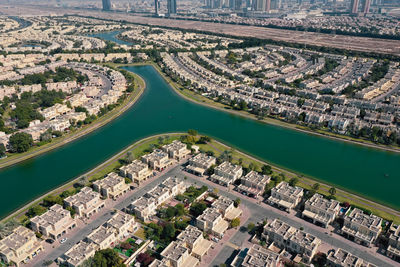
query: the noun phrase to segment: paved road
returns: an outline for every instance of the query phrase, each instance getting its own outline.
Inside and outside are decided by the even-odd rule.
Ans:
[[[277,218],[297,228],[303,227],[305,231],[314,235],[334,247],[342,248],[357,256],[362,258],[380,267],[391,267],[396,265],[395,262],[381,255],[374,255],[365,248],[359,245],[334,234],[333,236],[325,234],[326,229],[317,227],[298,218],[293,218],[289,215],[263,203],[259,204],[254,200],[248,198],[233,191],[227,192],[224,188],[212,183],[204,178],[197,177],[182,171],[182,166],[178,165],[164,173],[159,177],[153,178],[145,185],[131,192],[123,199],[110,207],[94,220],[87,224],[84,228],[79,231],[65,243],[60,245],[48,254],[46,261],[56,259],[70,249],[73,245],[77,243],[90,233],[95,228],[101,225],[111,217],[111,213],[113,209],[122,209],[129,205],[134,200],[140,197],[152,188],[169,177],[178,177],[182,178],[186,177],[187,181],[194,183],[200,186],[205,185],[212,189],[219,188],[219,194],[232,199],[240,198],[242,205],[244,205],[249,209],[251,214],[249,219],[244,226],[249,222],[257,223],[262,221],[266,218],[270,221]],[[229,259],[234,251],[234,247],[225,245],[211,265],[223,263]],[[249,235],[242,231],[238,231],[229,241],[234,245],[241,247],[248,241]],[[41,262],[33,266],[43,266]]]
[[[323,242],[327,243],[334,247],[343,249],[380,267],[388,267],[399,266],[399,265],[385,256],[372,253],[367,248],[345,239],[342,237],[335,234],[331,235],[325,234],[326,229],[316,226],[301,219],[292,216],[263,203],[260,205],[239,194],[234,191],[229,192],[221,190],[221,187],[213,184],[203,178],[196,178],[187,173],[183,173],[180,169],[174,168],[170,173],[175,176],[181,177],[186,176],[188,181],[195,182],[200,186],[205,185],[211,188],[219,188],[219,194],[233,199],[240,198],[243,205],[247,206],[251,213],[250,221],[255,223],[263,221],[266,217],[270,221],[277,218],[285,222],[294,227],[298,228],[303,227],[305,231],[319,238]],[[229,242],[239,245],[246,241],[244,237],[239,231]],[[223,250],[216,258],[218,262],[224,257],[227,259],[230,257],[226,257],[226,250]]]

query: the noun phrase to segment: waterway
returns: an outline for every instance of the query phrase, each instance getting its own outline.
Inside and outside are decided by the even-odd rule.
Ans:
[[[53,151],[0,171],[0,218],[39,196],[80,175],[98,165],[130,144],[147,136],[159,133],[182,131],[193,129],[233,145],[239,149],[278,165],[318,178],[323,181],[334,184],[399,209],[400,205],[398,190],[400,183],[400,154],[387,152],[320,137],[276,126],[265,124],[200,105],[185,100],[172,90],[169,86],[152,66],[127,67],[145,79],[147,88],[137,103],[125,113],[105,126],[84,137]]]
[[[105,40],[114,42],[120,45],[132,45],[132,43],[119,39],[116,36],[122,32],[120,31],[113,31],[109,32],[105,32],[90,34],[86,36],[103,39]]]

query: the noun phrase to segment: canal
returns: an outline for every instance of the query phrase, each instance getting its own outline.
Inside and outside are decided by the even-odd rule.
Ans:
[[[0,180],[3,184],[0,188],[0,217],[3,217],[37,197],[80,175],[98,165],[130,144],[147,136],[159,133],[182,131],[194,129],[230,144],[241,150],[277,165],[315,177],[323,181],[334,184],[396,208],[400,208],[400,199],[397,194],[400,183],[400,154],[391,153],[333,140],[255,121],[203,106],[185,100],[175,93],[151,65],[125,68],[142,76],[147,84],[147,88],[137,103],[121,116],[105,126],[88,135],[51,152],[0,171]]]

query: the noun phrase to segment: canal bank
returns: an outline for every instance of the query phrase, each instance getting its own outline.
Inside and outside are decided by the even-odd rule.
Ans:
[[[128,96],[121,104],[111,111],[101,117],[96,119],[95,121],[88,125],[84,125],[80,128],[70,132],[60,137],[55,139],[51,142],[46,144],[39,147],[33,147],[26,152],[22,153],[15,153],[11,154],[6,158],[0,160],[0,169],[10,166],[29,159],[57,148],[75,140],[103,126],[122,114],[127,110],[139,99],[143,92],[145,88],[145,83],[140,77],[133,73],[136,82],[135,86],[135,90],[131,93]]]
[[[3,217],[34,199],[97,166],[128,145],[145,137],[159,133],[184,132],[192,128],[235,147],[260,159],[312,177],[317,177],[326,183],[335,185],[397,209],[400,207],[400,200],[397,196],[397,189],[400,184],[398,165],[400,154],[375,150],[287,129],[254,121],[187,101],[174,92],[153,67],[149,66],[125,68],[141,76],[146,81],[147,89],[135,105],[115,120],[86,136],[48,153],[0,171],[0,180],[3,185],[0,189],[0,216]],[[383,173],[388,173],[389,177],[385,178]]]

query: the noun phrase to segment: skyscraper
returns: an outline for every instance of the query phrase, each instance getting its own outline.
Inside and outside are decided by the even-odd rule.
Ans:
[[[176,14],[177,7],[176,4],[176,0],[168,0],[167,3],[168,14]]]
[[[369,13],[370,5],[371,4],[370,0],[364,0],[364,2],[363,11],[364,15]]]
[[[351,3],[351,12],[352,14],[356,14],[358,12],[359,0],[352,0]]]
[[[111,0],[102,0],[103,10],[106,11],[110,11],[111,9]]]
[[[155,15],[157,16],[158,15],[159,1],[160,0],[154,0],[155,10]]]
[[[258,11],[269,12],[271,8],[271,0],[253,0],[253,10]]]

